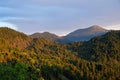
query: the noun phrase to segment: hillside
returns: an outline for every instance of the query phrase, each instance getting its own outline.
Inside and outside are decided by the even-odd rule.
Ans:
[[[20,50],[25,48],[30,45],[31,40],[33,39],[23,33],[20,33],[16,31],[9,28],[3,27],[1,28],[0,29],[0,50],[3,49],[15,48],[20,49]]]
[[[112,31],[110,32],[109,32],[106,34],[102,36],[96,37],[91,39],[90,41],[81,43],[81,45],[77,45],[76,48],[75,52],[76,51],[79,52],[79,56],[82,58],[86,59],[87,60],[98,61],[107,62],[111,61],[110,62],[114,60],[117,62],[120,62],[120,55],[119,57],[120,53],[120,31]],[[75,44],[77,44],[76,42]]]
[[[120,31],[112,31],[102,36],[94,38],[89,41],[85,42],[80,42],[69,44],[59,44],[50,40],[43,38],[34,38],[34,39],[20,32],[7,28],[0,28],[0,56],[0,76],[1,74],[0,80],[119,80],[120,74],[119,76],[120,70],[120,58],[119,51],[120,45],[119,47],[120,39]],[[13,45],[14,42],[16,46]]]

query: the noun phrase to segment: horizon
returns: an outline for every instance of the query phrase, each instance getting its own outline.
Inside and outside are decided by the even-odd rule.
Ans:
[[[64,0],[59,1],[51,0],[52,1],[44,0],[30,0],[32,1],[26,0],[27,1],[22,0],[18,1],[14,0],[6,1],[8,0],[2,0],[0,4],[0,12],[1,10],[0,19],[0,26],[7,26],[10,28],[17,30],[26,34],[31,34],[37,32],[48,32],[53,33],[60,36],[63,36],[75,30],[80,29],[88,28],[89,27],[96,24],[106,29],[111,30],[120,30],[120,9],[119,11],[120,5],[120,1],[118,0],[105,0],[107,1],[101,0],[96,0],[92,1],[86,0],[68,0],[64,1]]]
[[[62,37],[67,35],[71,33],[81,29],[81,30],[84,29],[92,28],[94,26],[97,26],[101,28],[109,31],[114,30],[120,30],[120,29],[107,29],[98,25],[92,25],[92,26],[88,26],[90,27],[76,29],[72,31],[67,33],[68,34],[60,35],[59,35],[55,33],[47,31],[39,32],[35,32],[28,34],[18,30],[17,28],[11,26],[7,27],[9,26],[0,26],[0,28],[7,28],[12,29],[19,32],[23,33],[27,35],[31,35],[37,33],[44,33],[49,32],[47,33],[53,34],[57,36]],[[9,25],[10,25],[10,24],[9,23]]]

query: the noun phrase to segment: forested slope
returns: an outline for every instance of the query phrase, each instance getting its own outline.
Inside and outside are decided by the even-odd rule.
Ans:
[[[94,38],[87,42],[81,42],[70,44],[59,44],[55,42],[50,41],[44,38],[37,38],[33,39],[30,37],[22,33],[12,30],[8,28],[0,28],[0,77],[1,75],[0,80],[119,80],[120,76],[120,63],[119,56],[120,58],[119,51],[120,31],[114,31],[110,32],[107,34],[100,37]],[[106,51],[102,50],[100,49],[105,48]],[[100,55],[100,58],[96,57]],[[105,57],[101,55],[103,55],[104,53]],[[108,64],[107,62],[108,59]]]

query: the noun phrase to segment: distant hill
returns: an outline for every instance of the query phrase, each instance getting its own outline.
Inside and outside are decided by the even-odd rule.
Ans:
[[[87,41],[94,37],[102,35],[108,32],[109,31],[97,25],[94,25],[88,28],[83,29],[79,29],[70,33],[63,38],[66,39],[70,41],[71,42],[85,41]]]
[[[35,33],[31,35],[29,35],[33,38],[42,38],[40,37],[45,38],[51,40],[53,40],[54,42],[54,40],[59,38],[60,37],[52,33],[46,32],[42,32],[44,33]]]

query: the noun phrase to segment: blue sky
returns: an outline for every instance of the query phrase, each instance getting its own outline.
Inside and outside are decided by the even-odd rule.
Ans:
[[[27,34],[31,34],[35,32],[41,32],[48,31],[59,35],[63,35],[68,34],[68,33],[77,29],[84,28],[94,25],[99,25],[107,29],[120,29],[120,0],[0,0],[0,26],[9,26],[9,27],[25,33]]]

